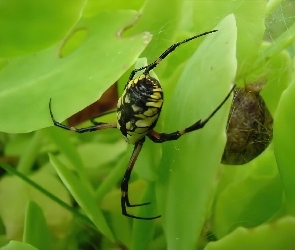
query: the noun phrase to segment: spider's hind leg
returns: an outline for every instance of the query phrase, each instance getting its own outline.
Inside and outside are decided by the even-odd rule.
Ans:
[[[126,207],[133,207],[146,205],[150,204],[149,202],[140,204],[137,204],[131,205],[129,201],[128,192],[128,185],[133,167],[142,148],[145,139],[144,138],[135,144],[134,149],[127,168],[124,175],[123,179],[121,183],[121,204],[122,214],[128,217],[129,217],[137,219],[150,220],[155,219],[160,217],[161,216],[149,217],[141,217],[132,215],[128,213]]]
[[[104,124],[106,123],[100,122],[95,121],[95,119],[96,119],[103,116],[117,112],[116,108],[115,110],[112,110],[104,112],[96,116],[91,118],[90,121],[92,124],[97,125]]]

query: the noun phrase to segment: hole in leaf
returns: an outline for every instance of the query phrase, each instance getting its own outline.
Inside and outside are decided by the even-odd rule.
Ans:
[[[82,29],[75,30],[68,36],[61,47],[59,55],[60,58],[67,56],[72,53],[79,48],[79,47],[85,40],[87,36],[88,31],[84,28],[80,28]]]

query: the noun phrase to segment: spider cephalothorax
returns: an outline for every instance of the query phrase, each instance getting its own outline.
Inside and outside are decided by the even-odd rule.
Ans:
[[[126,85],[123,93],[118,101],[117,110],[117,122],[111,123],[93,122],[94,125],[86,128],[76,128],[67,126],[57,122],[54,118],[51,107],[51,99],[49,103],[50,114],[54,125],[64,129],[80,133],[89,132],[110,128],[119,128],[128,143],[134,144],[134,149],[132,154],[121,184],[121,202],[122,214],[132,218],[150,220],[161,216],[147,217],[141,217],[132,215],[128,213],[126,208],[145,205],[150,203],[134,204],[130,204],[128,194],[128,184],[133,167],[140,152],[147,135],[153,142],[160,143],[177,139],[185,134],[202,128],[208,122],[227,100],[234,89],[234,86],[226,97],[214,111],[204,120],[200,120],[188,127],[184,129],[170,133],[158,133],[154,129],[160,114],[163,103],[163,92],[159,81],[149,75],[150,71],[156,67],[160,62],[180,45],[202,36],[215,32],[214,30],[197,35],[174,44],[161,54],[159,58],[149,65],[133,70]],[[134,79],[135,73],[143,70],[143,74]]]

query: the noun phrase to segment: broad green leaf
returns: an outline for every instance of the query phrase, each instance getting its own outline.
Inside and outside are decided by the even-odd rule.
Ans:
[[[168,142],[163,145],[163,159],[159,170],[158,195],[157,199],[163,219],[164,229],[167,236],[168,249],[192,249],[200,232],[214,187],[225,142],[225,128],[230,99],[225,105],[202,130],[185,135],[177,141]],[[205,119],[224,99],[231,87],[235,77],[236,69],[236,27],[234,15],[229,15],[214,28],[219,31],[207,36],[186,65],[173,94],[172,101],[168,108],[169,112],[164,121],[164,128],[166,133],[186,128],[201,119]]]
[[[132,249],[136,249],[147,250],[151,249],[151,244],[153,237],[155,229],[155,225],[156,221],[154,220],[144,221],[146,220],[135,220],[133,226],[133,236]],[[154,183],[150,183],[148,186],[144,196],[142,198],[141,202],[151,202],[147,206],[143,206],[139,207],[139,208],[136,215],[139,216],[146,217],[150,217],[157,216],[159,215],[156,209],[155,198],[155,187]],[[134,214],[130,208],[129,207],[129,212],[133,214]]]
[[[27,132],[52,125],[48,106],[50,98],[52,98],[52,109],[56,120],[61,121],[97,100],[106,89],[111,85],[131,66],[150,40],[149,33],[144,33],[130,37],[122,38],[122,32],[135,18],[136,12],[130,11],[116,11],[118,12],[102,13],[92,18],[80,20],[67,37],[55,45],[37,53],[13,59],[0,71],[0,116],[6,118],[0,122],[0,130],[6,132]],[[66,44],[73,47],[67,48],[67,52],[63,52]],[[85,34],[77,37],[76,32]],[[80,38],[78,45],[73,42]]]
[[[31,173],[32,168],[37,157],[39,153],[40,145],[41,147],[43,137],[41,132],[39,131],[33,134],[33,135],[30,139],[30,141],[26,143],[25,148],[21,155],[20,159],[18,163],[17,170],[22,173],[24,174],[28,174]]]
[[[132,235],[132,225],[130,222],[130,218],[128,218],[120,213],[110,213],[108,217],[110,222],[111,227],[113,231],[117,242],[119,242],[127,248],[125,249],[131,249]],[[106,250],[108,249],[110,248],[106,248]]]
[[[231,13],[235,14],[238,32],[237,43],[238,77],[243,77],[247,70],[253,63],[259,52],[265,28],[264,23],[265,19],[266,5],[267,1],[263,0],[245,0],[229,1],[227,0],[211,1],[196,0],[198,1],[194,1],[193,17],[194,27],[202,27],[202,29],[209,30],[213,28],[221,19]]]
[[[0,49],[0,57],[6,57],[17,56],[40,50],[60,40],[76,23],[80,18],[86,0],[78,0],[74,1],[68,0],[62,1],[56,0],[48,1],[28,0],[24,1],[12,0],[1,1],[0,10],[0,28],[1,32]],[[17,74],[19,78],[22,76]]]
[[[254,78],[254,82],[259,81],[266,84],[266,92],[263,88],[262,96],[265,96],[271,113],[273,114],[278,104],[279,99],[283,90],[288,86],[290,82],[291,74],[292,69],[290,55],[285,49],[293,43],[295,39],[295,23],[290,28],[273,41],[273,43],[263,43],[258,56],[253,63],[252,67],[248,67],[248,72],[247,76],[242,76],[245,78],[241,79],[244,83],[251,83],[251,81],[249,82],[249,78],[253,80]]]
[[[101,201],[101,199],[121,181],[123,177],[129,161],[130,155],[129,155],[125,153],[121,158],[114,166],[111,172],[108,176],[106,176],[104,180],[97,189],[95,193],[95,199],[97,203]],[[119,201],[119,197],[118,195],[118,199]]]
[[[267,16],[272,13],[273,13],[276,8],[281,4],[282,0],[269,0],[268,2],[267,0],[266,16]]]
[[[245,77],[244,82],[245,84],[254,83],[260,83],[265,85],[260,93],[264,100],[272,116],[274,116],[280,99],[283,91],[285,90],[290,83],[292,74],[292,62],[290,56],[286,51],[283,51],[274,55],[266,61],[262,61],[260,64],[256,64],[256,70],[250,73]],[[264,44],[261,49],[261,54],[263,54],[265,50],[271,46],[270,44]]]
[[[289,216],[281,219],[275,222],[272,222],[268,224],[263,224],[255,228],[247,229],[240,227],[230,234],[218,241],[209,243],[204,250],[219,250],[240,249],[238,250],[261,249],[275,250],[282,249],[293,249],[295,242],[295,218]]]
[[[25,134],[17,134],[7,140],[5,144],[4,154],[7,156],[16,156],[20,157],[21,155],[27,147],[27,146],[32,138],[32,135],[29,133]],[[6,133],[5,135],[7,135]]]
[[[110,1],[106,0],[101,1],[93,0],[88,0],[83,12],[83,16],[91,16],[95,15],[100,12],[112,10],[128,10],[132,9],[135,10],[139,10],[142,5],[144,2],[144,0],[136,0],[138,1],[130,0],[123,0],[125,1],[119,0],[114,0]]]
[[[50,138],[57,146],[62,154],[66,156],[71,163],[76,167],[77,171],[83,171],[83,163],[81,158],[79,154],[78,153],[77,149],[70,139],[71,131],[69,131],[63,130],[57,127],[52,127],[47,129],[42,131],[42,132]]]
[[[294,41],[295,39],[295,23],[293,23],[284,33],[280,34],[280,36],[274,40],[271,46],[267,47],[264,52],[258,60],[266,60],[279,53],[290,46]]]
[[[71,162],[83,184],[89,188],[89,190],[92,190],[92,188],[87,177],[87,174],[83,165],[83,162],[76,148],[72,143],[70,140],[70,131],[66,131],[56,127],[49,127],[51,128],[44,129],[43,132],[45,134],[55,143],[63,155],[67,158],[69,162]]]
[[[161,159],[162,145],[158,144],[156,144],[150,140],[148,139],[147,139],[144,144],[144,145],[136,162],[134,168],[134,172],[136,172],[139,176],[139,177],[144,179],[148,181],[155,181],[159,178],[158,177],[156,173],[156,170],[159,165]]]
[[[64,197],[60,195],[60,189],[59,191],[58,189],[59,192],[57,192],[59,196],[55,195],[50,191],[55,191],[50,189],[49,187],[49,191],[38,183],[33,178],[32,180],[30,175],[30,177],[25,175],[17,170],[11,166],[3,162],[0,162],[0,167],[2,168],[8,173],[19,178],[32,187],[58,204],[62,207],[66,209],[89,225],[92,226],[91,222],[86,216],[82,214],[71,206],[68,201],[67,198],[69,197]],[[55,184],[54,183],[53,185],[51,181],[48,183],[52,186],[56,186],[56,179],[54,176],[54,180]],[[61,186],[64,191],[64,187],[63,185],[62,187],[59,181],[58,183],[58,187],[57,187],[59,190]],[[48,179],[48,172],[47,174],[46,172],[47,178],[45,179]],[[49,176],[49,181],[52,178],[50,177]],[[57,216],[53,217],[57,219]],[[45,166],[44,169],[46,169],[47,168]],[[49,206],[51,205],[49,202]],[[46,170],[43,172],[45,173]],[[2,226],[1,223],[0,226]]]
[[[20,250],[38,250],[38,249],[29,244],[16,241],[13,241],[13,240],[9,242],[6,246],[2,247],[1,246],[1,250],[17,250],[15,249]]]
[[[282,207],[283,191],[282,184],[278,172],[273,151],[272,149],[268,149],[268,150],[247,164],[238,167],[234,165],[231,169],[229,166],[225,166],[225,170],[224,177],[228,176],[231,172],[236,171],[236,178],[223,183],[223,189],[219,185],[219,194],[216,199],[213,211],[212,226],[212,230],[217,238],[221,238],[240,226],[249,228],[257,226],[275,216]],[[245,169],[249,171],[245,175]]]
[[[23,241],[32,245],[36,247],[41,250],[50,250],[52,249],[51,238],[49,230],[47,226],[45,218],[42,210],[40,206],[38,206],[35,202],[31,201],[28,204],[26,213],[24,231]]]
[[[295,128],[294,99],[295,93],[295,79],[293,74],[293,81],[289,86],[283,93],[281,97],[280,101],[278,105],[276,114],[274,118],[274,150],[278,167],[281,177],[283,184],[288,208],[290,213],[295,214],[295,184],[294,180],[295,172],[294,164],[295,160],[294,148],[295,134],[294,128]]]
[[[51,229],[53,234],[59,237],[63,237],[66,233],[72,220],[72,214],[54,201],[42,193],[36,188],[31,186],[16,176],[4,176],[0,182],[0,203],[6,206],[0,206],[0,214],[6,229],[7,238],[21,238],[23,229],[25,209],[29,200],[36,202],[43,209],[46,219],[48,225]],[[54,194],[61,200],[70,205],[70,198],[68,192],[60,182],[53,175],[41,172],[37,172],[31,175],[30,174],[30,179],[38,184],[50,192]]]
[[[125,33],[130,34],[136,34],[140,32],[148,31],[152,33],[153,39],[141,56],[147,58],[149,63],[157,59],[161,54],[167,48],[173,44],[172,38],[175,33],[180,17],[180,12],[183,1],[179,0],[170,1],[168,0],[155,1],[153,0],[146,0],[141,10],[141,14],[139,20]]]
[[[115,143],[93,143],[95,142],[85,143],[81,144],[78,148],[78,151],[88,171],[90,170],[93,171],[97,171],[97,168],[109,163],[115,163],[114,160],[119,158],[118,157],[125,151],[126,151],[127,143],[122,139]]]
[[[101,204],[101,208],[108,211],[117,213],[122,215],[120,203],[121,194],[121,190],[118,188],[110,192],[102,199]],[[135,204],[142,203],[143,196],[147,186],[147,183],[141,179],[138,180],[130,183],[129,184],[129,190],[128,188],[129,199]],[[136,214],[138,213],[139,207],[132,207],[130,213],[137,215]],[[126,219],[132,220],[130,219],[126,217]]]
[[[80,206],[84,211],[88,218],[92,221],[99,231],[105,235],[109,240],[114,241],[113,235],[101,211],[96,203],[93,195],[89,191],[72,172],[57,159],[57,158],[50,154],[50,161],[64,184],[70,192]]]

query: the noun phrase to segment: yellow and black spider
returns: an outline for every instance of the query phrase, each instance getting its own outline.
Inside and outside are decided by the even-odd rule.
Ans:
[[[131,218],[149,220],[158,218],[161,216],[149,217],[141,217],[132,215],[127,212],[126,207],[132,207],[146,205],[150,203],[134,204],[130,204],[128,196],[128,184],[133,167],[140,152],[147,135],[153,142],[160,143],[167,141],[176,140],[185,134],[202,128],[208,122],[227,100],[234,89],[235,85],[218,107],[204,120],[200,120],[185,129],[170,133],[160,133],[153,130],[156,125],[163,103],[163,91],[159,81],[149,75],[149,72],[157,66],[162,60],[179,46],[194,39],[218,31],[213,30],[192,37],[172,45],[152,63],[146,66],[133,70],[125,87],[124,91],[117,104],[117,122],[111,123],[101,123],[93,122],[94,125],[86,128],[76,128],[67,126],[60,123],[55,120],[52,111],[50,98],[49,106],[51,117],[54,125],[64,129],[73,131],[79,133],[89,132],[111,128],[119,128],[128,143],[134,144],[134,149],[132,154],[121,184],[121,202],[122,214]],[[134,79],[135,73],[144,70],[140,76]]]

